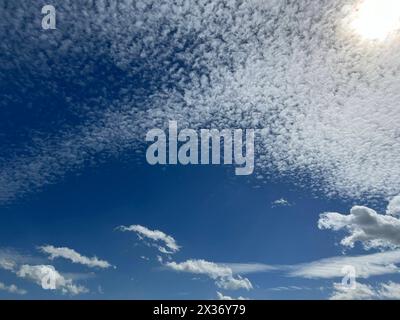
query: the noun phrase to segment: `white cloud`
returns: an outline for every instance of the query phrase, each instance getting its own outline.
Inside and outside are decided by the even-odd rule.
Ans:
[[[227,266],[232,270],[233,274],[245,274],[271,272],[283,274],[287,276],[314,279],[329,279],[342,278],[344,275],[342,271],[343,267],[352,265],[355,269],[357,278],[368,278],[376,276],[400,273],[399,263],[400,265],[400,250],[392,250],[394,251],[380,252],[366,255],[352,256],[341,256],[326,258],[309,262],[289,265],[272,265],[256,263],[241,263],[237,264],[233,263],[225,264],[221,264]]]
[[[397,218],[391,215],[385,215],[379,214],[372,209],[360,206],[354,206],[348,215],[332,212],[321,214],[319,219],[318,226],[321,229],[331,229],[336,231],[341,230],[346,230],[349,235],[341,240],[342,245],[352,248],[356,242],[361,242],[366,249],[375,248],[395,248],[400,246],[400,219]],[[392,206],[387,210],[393,210],[393,206]]]
[[[27,263],[41,263],[43,259],[40,259],[26,255],[20,253],[11,248],[0,248],[0,268],[8,271],[15,272],[18,268],[19,265]]]
[[[8,286],[1,282],[0,283],[0,290],[6,291],[13,294],[25,295],[27,292],[27,291],[23,289],[19,289],[16,285],[13,284]]]
[[[246,275],[244,274],[263,273],[271,273],[269,272],[283,273],[287,272],[289,269],[298,265],[272,265],[260,263],[221,263],[221,265],[229,267],[232,270],[233,274],[241,274]]]
[[[38,100],[51,94],[66,103],[67,116],[60,115],[60,129],[55,133],[42,128],[27,128],[26,140],[14,148],[10,133],[4,132],[5,142],[0,155],[0,201],[5,202],[59,180],[67,173],[110,156],[116,156],[137,146],[147,129],[164,124],[167,119],[178,119],[182,125],[197,128],[204,125],[215,127],[253,127],[261,129],[256,152],[259,175],[292,176],[299,183],[327,194],[358,198],[362,197],[391,196],[400,192],[400,164],[399,113],[400,88],[399,79],[400,61],[398,55],[400,44],[395,37],[377,45],[362,41],[350,31],[357,11],[345,0],[301,2],[249,0],[244,2],[228,1],[222,6],[211,2],[187,0],[173,2],[161,0],[120,1],[114,7],[96,3],[96,14],[87,14],[84,19],[76,19],[77,13],[93,11],[91,4],[71,5],[72,0],[66,0],[56,6],[69,19],[68,32],[61,37],[40,33],[33,21],[21,29],[15,19],[33,14],[35,9],[22,1],[14,8],[4,10],[3,21],[13,35],[3,41],[5,79],[11,87],[32,88],[31,92]],[[8,106],[26,96],[21,90],[6,91],[2,103]],[[65,83],[75,83],[77,79],[81,90],[65,92]],[[71,129],[68,120],[70,113],[81,120]],[[48,81],[51,75],[58,75],[63,81]],[[104,81],[98,81],[100,67]]]
[[[288,265],[270,265],[258,263],[245,263],[223,264],[235,273],[246,274],[250,273],[271,272],[283,273],[288,276],[315,279],[328,279],[341,278],[344,276],[343,271],[344,266],[351,266],[355,268],[356,278],[368,278],[374,276],[392,274],[400,272],[400,250],[392,250],[392,251],[373,253],[368,255],[332,257],[300,264]],[[380,215],[373,210],[365,207],[356,206],[351,209],[350,215],[344,215],[337,213],[325,213],[320,216],[319,224],[319,228],[324,228],[336,230],[345,229],[350,232],[350,236],[342,240],[342,244],[349,246],[353,246],[356,241],[361,241],[366,248],[376,247],[380,248],[391,247],[396,247],[400,242],[398,235],[400,232],[400,220],[390,215]],[[393,200],[388,207],[388,212],[393,212]],[[362,292],[367,291],[367,287],[360,286],[360,296]],[[344,293],[338,292],[339,296]]]
[[[389,202],[387,209],[386,214],[396,216],[400,216],[400,195],[393,197]]]
[[[9,259],[9,258],[4,257],[0,257],[0,268],[11,271],[12,270],[13,270],[15,266],[15,262],[14,261]]]
[[[29,279],[33,281],[44,289],[49,290],[58,290],[65,294],[75,295],[88,292],[86,288],[82,286],[74,284],[72,280],[66,278],[62,275],[51,265],[28,265],[24,264],[20,268],[16,273],[18,277]]]
[[[168,235],[161,231],[157,230],[151,230],[146,227],[139,225],[132,225],[127,227],[123,226],[118,227],[118,230],[135,232],[139,237],[141,239],[145,238],[154,241],[156,246],[161,253],[171,254],[178,252],[180,248],[173,237]],[[158,245],[159,242],[163,243],[163,245]]]
[[[217,292],[218,301],[219,300],[250,300],[247,298],[243,298],[245,297],[240,296],[236,298],[234,298],[230,296],[225,295],[219,292]]]
[[[274,207],[278,207],[291,206],[291,203],[287,200],[283,198],[279,198],[281,199],[278,199],[272,202],[272,206]]]
[[[216,285],[221,288],[228,290],[233,290],[244,289],[249,290],[253,288],[251,282],[247,278],[243,278],[237,274],[236,279],[233,274],[232,269],[227,266],[218,264],[204,260],[199,259],[197,260],[188,260],[184,262],[179,263],[173,262],[166,262],[165,266],[173,270],[181,272],[185,272],[195,274],[201,274],[206,275],[215,281]]]
[[[55,247],[51,245],[47,245],[45,246],[40,246],[39,248],[41,251],[50,255],[50,259],[52,260],[56,258],[62,258],[70,260],[74,263],[81,264],[91,267],[104,268],[108,268],[112,266],[110,263],[104,260],[101,260],[96,257],[88,258],[90,257],[83,256],[74,250],[66,247]]]
[[[377,299],[386,300],[400,300],[400,284],[392,282],[388,282],[386,283],[381,283],[375,287],[371,285],[358,283],[354,289],[347,288],[340,283],[334,283],[334,291],[329,299],[334,300],[379,300]]]
[[[397,265],[400,264],[400,250],[386,252],[376,253],[368,255],[352,256],[343,256],[328,258],[306,263],[289,266],[285,268],[290,276],[316,279],[321,278],[329,279],[334,278],[340,278],[344,276],[342,269],[346,266],[352,266],[355,268],[357,278],[368,278],[374,276],[398,273],[400,270]]]
[[[249,290],[253,289],[252,283],[251,283],[249,279],[241,277],[240,275],[237,275],[236,278],[232,276],[224,277],[217,278],[215,282],[218,287],[227,290],[235,290],[244,289]]]
[[[379,290],[378,291],[377,295],[385,299],[398,300],[400,300],[400,285],[399,283],[395,283],[390,281],[390,282],[382,284],[381,285]]]
[[[0,268],[11,272],[15,274],[19,277],[33,281],[44,289],[58,290],[64,293],[74,295],[88,292],[88,289],[83,286],[74,283],[74,279],[80,279],[87,278],[87,275],[71,274],[62,274],[56,270],[54,266],[50,265],[40,264],[43,260],[31,256],[23,255],[12,249],[4,249],[0,248]],[[16,288],[11,286],[7,288],[11,290]]]
[[[267,290],[276,291],[299,291],[310,290],[312,289],[308,287],[290,286],[281,286],[279,287],[270,288]]]
[[[281,268],[281,266],[277,266],[260,263],[226,263],[222,264],[225,265],[229,267],[235,274],[242,274],[255,273],[266,272],[279,271]]]
[[[335,283],[334,286],[334,291],[329,300],[370,300],[376,298],[376,293],[371,285],[357,283],[356,287],[353,289],[348,288],[344,286],[340,283]]]

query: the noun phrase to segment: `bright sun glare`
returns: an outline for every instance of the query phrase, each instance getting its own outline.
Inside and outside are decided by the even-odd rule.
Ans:
[[[352,24],[352,26],[358,34],[365,38],[373,40],[383,40],[392,32],[400,28],[400,0],[363,0],[360,4],[359,9]]]

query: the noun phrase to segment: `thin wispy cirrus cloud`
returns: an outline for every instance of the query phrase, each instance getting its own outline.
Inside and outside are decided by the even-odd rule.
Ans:
[[[82,255],[74,250],[66,247],[55,247],[51,245],[47,245],[43,246],[39,246],[38,249],[42,252],[48,254],[51,261],[57,258],[63,258],[69,260],[74,263],[79,264],[85,265],[92,268],[100,268],[104,269],[108,268],[113,267],[108,261],[102,260],[95,257],[90,258]]]
[[[394,251],[381,252],[370,254],[354,256],[342,256],[332,257],[301,263],[290,265],[272,265],[257,263],[221,263],[221,265],[225,265],[229,267],[234,274],[270,273],[281,274],[290,277],[296,277],[310,279],[339,279],[343,278],[342,268],[349,265],[353,266],[356,270],[357,277],[366,279],[375,276],[394,274],[398,273],[400,269],[397,265],[400,265],[400,250],[392,250]]]
[[[313,288],[307,287],[301,286],[303,287],[295,286],[281,286],[279,287],[268,288],[268,290],[273,291],[299,291],[310,290]]]
[[[180,247],[172,236],[168,235],[162,231],[158,230],[152,230],[146,227],[139,225],[132,225],[128,226],[120,226],[115,229],[125,232],[132,232],[136,233],[140,240],[147,240],[151,241],[150,245],[155,246],[161,253],[170,254],[177,253],[180,249]]]
[[[5,38],[2,46],[14,49],[3,52],[7,58],[4,68],[14,71],[5,74],[5,81],[31,87],[35,95],[53,94],[65,100],[68,114],[78,115],[80,122],[71,127],[65,119],[57,132],[43,132],[44,138],[27,139],[19,148],[14,149],[5,136],[4,151],[1,155],[0,198],[3,203],[59,180],[65,175],[102,158],[118,156],[140,144],[147,129],[164,125],[167,119],[179,119],[182,126],[196,128],[206,125],[216,127],[249,127],[258,129],[256,160],[259,176],[279,175],[308,178],[297,179],[298,185],[307,180],[307,186],[329,196],[337,195],[352,198],[387,197],[400,193],[400,144],[398,124],[400,117],[397,106],[400,97],[398,41],[387,41],[381,45],[372,46],[352,31],[351,24],[357,9],[346,0],[331,0],[292,2],[276,0],[227,1],[223,7],[208,1],[119,1],[115,6],[100,2],[95,5],[81,3],[78,12],[86,12],[85,19],[79,19],[73,1],[55,1],[55,5],[69,33],[42,33],[27,20],[27,27],[22,29],[13,20],[33,13],[29,3],[21,3],[12,10],[4,10],[4,24],[14,36]],[[82,87],[90,89],[86,100],[64,92],[64,84],[76,78],[92,79],[96,64],[101,64],[109,80],[93,88],[90,81],[81,83]],[[70,53],[89,64],[84,69],[80,64],[70,65]],[[49,75],[62,75],[64,83],[48,82]],[[147,73],[146,86],[133,80]],[[123,78],[107,72],[116,68],[122,73]],[[4,102],[16,99],[10,91]],[[56,61],[49,69],[48,60]],[[18,152],[24,145],[26,152]]]
[[[342,270],[344,266],[353,266],[356,271],[357,278],[368,278],[381,275],[395,274],[399,272],[400,270],[398,266],[400,263],[400,251],[396,250],[397,251],[380,252],[372,254],[353,256],[341,256],[322,259],[310,262],[293,265],[282,268],[286,271],[288,276],[312,279],[327,279],[342,278],[344,275]]]

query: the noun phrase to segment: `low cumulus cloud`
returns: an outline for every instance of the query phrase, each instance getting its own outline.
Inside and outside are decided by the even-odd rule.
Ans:
[[[121,226],[117,228],[117,230],[124,231],[135,232],[141,240],[148,240],[152,241],[151,245],[156,247],[162,253],[168,254],[172,254],[178,252],[180,248],[177,243],[173,237],[161,231],[157,230],[152,230],[140,225],[133,225],[129,226]]]
[[[88,292],[88,289],[81,285],[77,285],[70,279],[66,278],[56,270],[54,266],[50,265],[22,265],[16,273],[17,276],[23,278],[28,279],[33,281],[44,289],[49,290],[58,290],[65,294],[75,295]]]
[[[104,260],[101,260],[96,257],[91,257],[91,258],[84,256],[80,254],[74,250],[66,247],[55,247],[51,245],[46,245],[44,246],[39,246],[39,250],[49,255],[49,259],[63,258],[72,261],[73,263],[85,265],[92,268],[104,268],[102,269],[113,267],[110,263]]]
[[[386,214],[396,216],[400,216],[400,195],[393,197],[389,202],[389,203],[387,207]]]
[[[357,283],[355,288],[351,289],[344,286],[340,283],[334,283],[334,290],[331,296],[330,295],[330,300],[400,300],[400,284],[389,281],[391,282],[381,283],[375,286],[367,284]]]
[[[165,265],[168,268],[175,271],[196,274],[200,274],[205,275],[214,280],[216,285],[220,288],[228,290],[233,290],[244,289],[249,290],[253,289],[253,286],[249,280],[238,275],[234,276],[232,269],[226,266],[200,259],[195,260],[191,259],[180,263],[174,262],[166,262]]]
[[[5,291],[12,294],[24,295],[28,292],[26,290],[18,288],[17,286],[13,284],[9,285],[5,285],[4,283],[0,282],[0,290]]]
[[[89,290],[83,286],[76,284],[72,278],[66,274],[61,273],[53,266],[39,263],[42,259],[22,254],[12,249],[0,249],[0,268],[10,272],[18,276],[18,277],[32,281],[47,290],[54,290],[66,294],[75,295],[88,292]],[[12,287],[6,287],[11,291]]]
[[[272,207],[285,207],[293,205],[287,200],[283,198],[279,198],[281,199],[278,199],[272,202]]]
[[[221,289],[230,290],[246,289],[247,290],[254,289],[249,279],[241,277],[240,275],[234,275],[232,269],[228,266],[211,262],[201,259],[190,259],[183,262],[167,261],[165,263],[162,256],[156,256],[159,263],[168,269],[176,271],[202,275],[205,275],[214,280],[215,284]],[[154,241],[149,245],[157,247],[160,252],[170,254],[178,252],[180,247],[172,236],[168,235],[161,231],[157,230],[151,230],[146,227],[139,225],[132,225],[128,227],[122,225],[116,229],[123,231],[129,231],[137,233],[140,239]]]
[[[236,298],[229,296],[225,295],[222,293],[217,291],[217,296],[218,300],[248,300],[250,299],[240,296]]]
[[[352,248],[358,242],[362,244],[365,249],[377,248],[378,249],[391,249],[400,247],[400,220],[397,216],[399,208],[399,197],[396,197],[389,203],[386,214],[378,214],[375,210],[362,206],[354,206],[347,215],[334,212],[330,212],[321,214],[318,224],[319,229],[330,229],[335,231],[344,230],[349,234],[339,242],[344,246]]]

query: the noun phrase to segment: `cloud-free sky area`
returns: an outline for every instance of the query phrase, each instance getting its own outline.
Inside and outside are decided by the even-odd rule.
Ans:
[[[259,0],[241,1],[149,0],[43,1],[1,0],[0,11],[0,298],[15,299],[400,299],[400,55],[400,6],[397,0]],[[255,173],[247,176],[235,175],[235,165],[150,165],[146,160],[146,132],[153,128],[167,128],[169,120],[177,121],[179,128],[255,129]],[[42,6],[52,4],[56,11],[56,29],[42,29]]]

